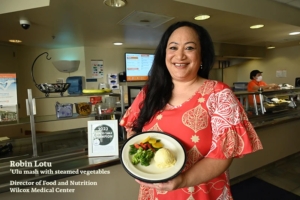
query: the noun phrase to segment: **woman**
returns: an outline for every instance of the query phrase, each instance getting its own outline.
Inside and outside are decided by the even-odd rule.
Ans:
[[[254,70],[250,72],[250,77],[251,81],[248,83],[247,87],[247,91],[251,92],[255,92],[259,90],[260,89],[265,90],[280,89],[280,88],[277,84],[271,83],[273,84],[268,84],[263,81],[262,80],[262,72],[258,70]],[[249,95],[248,98],[249,105],[252,106],[254,105],[254,102],[253,95]],[[255,95],[256,99],[256,103],[260,103],[260,100],[258,95]]]
[[[223,83],[206,79],[214,61],[214,52],[212,40],[205,29],[195,24],[188,22],[177,22],[169,27],[163,35],[157,48],[149,79],[142,90],[124,116],[119,124],[126,128],[129,137],[137,132],[154,130],[162,131],[174,136],[184,144],[186,151],[187,161],[183,172],[175,178],[167,182],[150,184],[136,180],[140,185],[139,199],[159,200],[168,199],[232,199],[230,191],[228,169],[234,157],[239,157],[263,148],[261,143],[247,117],[242,107],[228,86]]]

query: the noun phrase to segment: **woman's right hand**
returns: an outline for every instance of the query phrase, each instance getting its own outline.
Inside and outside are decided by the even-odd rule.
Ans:
[[[279,85],[278,85],[274,83],[270,84],[271,88],[274,89],[280,89]]]
[[[127,131],[127,139],[134,135],[135,134],[137,133],[133,131]]]

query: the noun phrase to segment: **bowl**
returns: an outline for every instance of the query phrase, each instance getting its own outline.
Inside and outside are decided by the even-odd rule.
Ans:
[[[92,110],[92,103],[90,102],[81,102],[79,103],[75,103],[76,112],[80,115],[86,116],[91,114]]]
[[[70,87],[70,83],[42,83],[40,84],[36,84],[36,86],[41,92],[45,93],[45,96],[48,97],[49,95],[49,93],[60,93],[61,96],[63,96],[63,93]]]
[[[114,105],[110,103],[102,103],[101,106],[101,113],[110,113],[114,112],[115,108],[115,105]]]

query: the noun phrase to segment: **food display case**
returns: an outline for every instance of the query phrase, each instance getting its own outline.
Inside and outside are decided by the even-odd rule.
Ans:
[[[26,160],[32,162],[37,160],[43,162],[53,162],[52,171],[64,169],[69,170],[75,169],[86,170],[102,169],[106,167],[112,167],[120,164],[120,160],[118,156],[110,156],[88,157],[86,149],[87,143],[86,125],[77,129],[67,130],[67,128],[57,132],[45,133],[36,135],[36,126],[42,125],[48,123],[52,126],[56,123],[61,122],[65,125],[67,121],[71,120],[74,125],[82,121],[88,120],[91,116],[81,116],[75,113],[71,118],[59,118],[55,115],[45,116],[33,116],[33,110],[31,109],[30,115],[33,119],[24,121],[20,119],[18,124],[24,123],[32,126],[30,137],[18,140],[18,143],[22,142],[22,149],[18,150],[18,146],[14,144],[14,140],[9,141],[14,147],[12,154],[6,154],[10,156],[0,158],[0,193],[9,192],[10,187],[9,182],[13,180],[25,182],[26,181],[37,181],[43,179],[50,181],[70,177],[69,180],[74,180],[76,177],[81,178],[82,176],[63,174],[52,174],[35,176],[35,174],[11,174],[10,167],[10,160]],[[254,156],[247,157],[243,160],[239,159],[232,165],[233,177],[255,170],[263,165],[266,165],[282,158],[283,157],[299,151],[299,134],[296,130],[300,128],[298,121],[300,118],[299,98],[300,88],[293,88],[295,89],[284,90],[252,92],[243,91],[235,92],[234,93],[244,106],[250,121],[253,125],[264,145],[265,149]],[[261,95],[267,100],[272,98],[285,99],[295,103],[294,106],[287,106],[287,109],[278,109],[281,111],[275,111],[269,112],[265,105],[266,101],[261,101],[264,103],[257,102],[256,108],[259,112],[256,114],[252,107],[248,106],[248,96]],[[69,98],[75,98],[74,101],[81,97],[73,96],[52,96],[48,97],[35,98],[39,101],[44,103],[50,99],[57,98],[61,101],[66,100],[70,102]],[[30,92],[28,103],[32,104],[32,95]],[[119,94],[124,103],[123,89]],[[266,111],[265,113],[260,111],[261,104]],[[274,107],[279,107],[282,105],[275,102]],[[12,156],[19,152],[23,153],[13,157]],[[123,140],[118,146],[121,148]],[[109,114],[101,114],[103,117]],[[124,104],[120,106],[124,109]],[[99,183],[104,181],[99,179]],[[9,128],[14,127],[11,124]],[[3,145],[8,142],[7,139]],[[280,149],[279,153],[275,152]],[[50,111],[54,112],[54,108]],[[92,120],[96,116],[92,116]],[[118,170],[118,175],[121,170]],[[23,152],[30,152],[25,154]],[[124,177],[126,172],[124,170]]]
[[[300,88],[293,88],[289,89],[283,89],[270,91],[260,92],[260,93],[263,97],[259,103],[261,105],[263,105],[262,115],[266,112],[272,113],[277,112],[290,111],[288,110],[294,109],[296,108],[300,101]]]
[[[300,107],[297,105],[300,105],[300,87],[295,87],[297,88],[284,89],[264,91],[250,92],[245,91],[235,92],[234,93],[238,99],[239,99],[243,106],[251,123],[256,127],[260,127],[265,126],[276,123],[290,121],[294,119],[300,118]],[[252,106],[248,105],[248,97],[255,99],[255,104]],[[260,97],[258,103],[256,100],[257,95]]]

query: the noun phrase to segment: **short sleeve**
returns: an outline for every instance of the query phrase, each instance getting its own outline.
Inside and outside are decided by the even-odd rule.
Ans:
[[[253,126],[249,121],[244,109],[230,88],[223,83],[219,82],[215,86],[214,91],[209,97],[207,101],[207,106],[209,113],[211,117],[212,137],[212,144],[209,152],[205,157],[224,159],[234,157],[241,157],[246,154],[262,149],[262,145]]]
[[[267,83],[262,81],[262,86],[267,86]]]
[[[253,91],[253,88],[255,84],[253,81],[250,81],[247,86],[247,90],[251,92]]]

